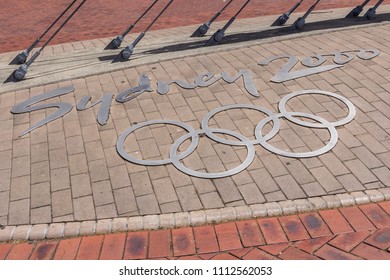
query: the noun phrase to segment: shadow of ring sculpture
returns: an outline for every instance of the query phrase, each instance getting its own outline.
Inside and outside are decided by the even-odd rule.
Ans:
[[[329,151],[337,144],[338,138],[338,134],[336,127],[344,125],[352,121],[356,114],[356,108],[349,100],[342,96],[331,92],[316,90],[305,90],[292,93],[285,96],[278,104],[279,113],[275,113],[265,108],[250,104],[244,104],[230,105],[217,108],[209,112],[203,119],[201,123],[201,129],[197,131],[190,126],[181,122],[173,120],[156,120],[144,122],[133,126],[129,128],[120,135],[117,144],[117,150],[121,157],[130,162],[137,164],[149,166],[172,164],[180,171],[190,176],[208,179],[222,178],[234,175],[244,170],[253,162],[255,155],[254,145],[259,144],[264,148],[273,153],[281,156],[293,158],[307,158],[319,156]],[[180,127],[188,132],[175,141],[171,147],[169,153],[169,159],[157,160],[145,160],[136,158],[128,154],[124,146],[127,137],[138,129],[155,124],[166,124]],[[212,173],[196,171],[185,166],[181,161],[182,160],[193,153],[199,144],[199,135],[205,135],[210,139],[218,143],[234,146],[245,146],[247,150],[247,157],[240,165],[227,171]],[[330,134],[330,139],[325,146],[315,151],[295,153],[295,152],[284,151],[275,147],[267,142],[276,136],[280,129],[280,120],[281,118],[304,127],[318,129],[327,129]],[[309,94],[325,95],[343,102],[348,107],[348,115],[343,119],[334,122],[330,122],[321,117],[307,113],[301,112],[289,112],[286,108],[287,102],[296,97]],[[209,128],[209,121],[218,113],[234,109],[246,109],[255,110],[265,114],[267,116],[260,121],[254,129],[255,139],[251,140],[239,133],[230,130],[218,128]],[[191,139],[191,144],[184,152],[178,153],[179,148],[187,139]],[[265,135],[261,134],[264,126],[271,122],[273,123],[272,129]],[[238,140],[225,139],[215,134],[222,134],[230,136]],[[299,117],[313,120],[314,122],[310,122],[299,119]]]

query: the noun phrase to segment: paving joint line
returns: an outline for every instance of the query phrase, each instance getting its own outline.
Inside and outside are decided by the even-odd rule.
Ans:
[[[343,207],[355,206],[386,201],[390,201],[390,189],[379,189],[333,195],[329,195],[304,199],[288,200],[280,202],[272,202],[247,206],[239,206],[197,211],[131,217],[125,218],[122,217],[90,221],[54,223],[46,224],[5,226],[0,232],[0,242],[21,241],[38,241],[63,238],[71,238],[95,235],[101,235],[113,233],[143,231],[150,231],[162,229],[169,229],[207,225],[221,223],[270,217],[277,217],[312,212],[322,210],[335,209]]]

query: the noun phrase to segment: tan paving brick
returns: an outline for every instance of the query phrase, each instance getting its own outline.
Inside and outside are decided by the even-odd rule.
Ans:
[[[104,160],[96,160],[88,163],[89,170],[91,181],[92,182],[96,182],[109,179],[109,175],[108,170],[106,164]]]
[[[251,184],[242,185],[238,186],[238,188],[245,201],[248,205],[253,204],[258,204],[263,203],[266,201],[264,197],[257,186],[253,183],[249,183]]]
[[[54,192],[52,194],[52,213],[53,217],[55,217],[64,216],[69,214],[73,214],[73,210],[72,195],[70,190],[60,190],[62,191]]]
[[[114,190],[114,196],[117,209],[119,215],[136,211],[138,210],[136,201],[133,190],[130,186],[125,188],[121,188],[121,189]]]
[[[30,174],[30,157],[28,156],[24,156],[22,157],[14,158],[12,162],[12,176],[13,178]]]
[[[158,214],[161,212],[160,211],[157,200],[154,194],[148,194],[148,195],[136,197],[137,204],[139,209],[139,214],[144,215],[149,215]]]
[[[93,182],[92,185],[92,189],[94,201],[95,206],[99,206],[109,204],[114,202],[113,193],[110,181],[101,181],[99,182]]]
[[[9,170],[4,170],[0,171],[0,192],[3,191],[8,191],[10,189],[11,179],[11,169],[7,169]]]
[[[85,154],[84,154],[80,153],[82,154],[70,155],[68,156],[69,168],[70,174],[72,175],[86,173],[88,172],[88,168],[87,161]]]
[[[327,168],[323,167],[320,167],[311,169],[313,175],[327,192],[338,190],[342,188],[341,184],[337,181]]]
[[[84,197],[78,198],[73,200],[74,214],[74,216],[75,220],[82,221],[92,220],[96,218],[95,209],[92,196],[86,196]]]
[[[158,201],[160,205],[161,204],[172,202],[178,200],[176,193],[171,180],[169,179],[171,178],[162,178],[160,179],[154,180],[152,181],[152,185]]]
[[[345,165],[351,170],[352,174],[358,178],[360,182],[364,184],[374,182],[378,180],[375,176],[361,161],[357,160],[351,160],[353,161],[349,161],[345,162]]]
[[[30,188],[30,176],[21,176],[23,177],[19,177],[12,179],[11,183],[10,200],[13,201],[28,198],[30,198],[31,189]]]
[[[9,225],[21,225],[29,224],[30,220],[30,200],[28,199],[23,199],[25,200],[20,200],[12,202],[9,202]]]
[[[33,184],[42,182],[46,182],[50,181],[50,174],[49,165],[49,161],[43,161],[45,162],[40,162],[31,164],[31,183]]]

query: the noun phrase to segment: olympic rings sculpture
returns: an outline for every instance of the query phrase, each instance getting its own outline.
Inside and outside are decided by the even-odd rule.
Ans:
[[[173,120],[156,120],[144,122],[133,126],[124,131],[119,137],[116,145],[117,150],[121,157],[130,162],[141,165],[150,166],[172,164],[180,171],[190,176],[209,179],[226,177],[231,176],[240,172],[247,168],[253,161],[255,156],[255,150],[254,145],[258,144],[269,151],[275,154],[286,157],[295,158],[306,158],[318,156],[329,151],[337,144],[338,138],[338,134],[336,127],[344,125],[352,121],[356,114],[356,108],[349,100],[342,96],[331,92],[316,90],[305,90],[296,92],[289,94],[282,98],[278,105],[279,113],[274,113],[267,109],[259,106],[248,104],[241,104],[224,106],[210,111],[204,118],[201,123],[201,129],[197,131],[190,126],[181,122]],[[124,147],[126,139],[129,135],[138,129],[155,124],[165,124],[177,126],[183,128],[187,133],[175,141],[171,147],[169,153],[169,158],[161,160],[145,160],[136,158],[128,154]],[[245,146],[247,150],[247,157],[240,165],[232,169],[226,171],[213,173],[202,172],[193,170],[185,166],[181,161],[195,151],[199,143],[199,139],[200,135],[204,135],[218,143],[234,146]],[[283,118],[298,125],[310,128],[327,129],[330,134],[330,139],[325,146],[315,151],[298,153],[281,150],[271,145],[268,141],[277,135],[280,129],[280,119]],[[349,110],[348,114],[344,119],[334,122],[330,122],[318,116],[307,113],[299,112],[288,112],[286,108],[287,102],[296,97],[309,94],[315,94],[328,96],[339,100],[345,104]],[[215,128],[209,128],[209,122],[213,116],[223,111],[231,110],[232,109],[249,109],[258,111],[263,113],[267,116],[259,122],[255,128],[255,140],[250,140],[246,137],[236,132],[225,129]],[[178,153],[179,148],[187,139],[191,139],[191,144],[184,152]],[[270,122],[274,123],[272,129],[265,135],[263,135],[263,127]],[[217,136],[217,134],[222,134],[230,136],[238,140],[230,140]],[[299,118],[304,118],[316,121],[310,123]]]

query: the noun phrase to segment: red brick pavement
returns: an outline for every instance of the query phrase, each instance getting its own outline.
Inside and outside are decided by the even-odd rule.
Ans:
[[[54,259],[59,260],[84,260],[159,259],[228,260],[232,259],[255,260],[263,259],[267,260],[282,259],[307,260],[326,259],[339,260],[343,259],[354,260],[362,259],[379,260],[390,260],[390,201],[376,204],[349,207],[336,210],[327,210],[304,214],[284,217],[246,220],[221,224],[178,229],[122,233],[82,237],[70,239],[17,243],[6,243],[0,244],[0,260]],[[357,229],[354,225],[356,219],[360,219],[363,212],[366,220]]]
[[[52,42],[54,44],[115,36],[123,32],[126,27],[131,23],[151,4],[152,0],[145,1],[131,0],[94,0],[87,2],[79,12],[58,35]],[[8,1],[0,0],[0,53],[25,49],[40,35],[71,1],[51,1],[29,0]],[[219,10],[225,3],[221,0],[199,0],[195,1],[187,0],[176,0],[152,29],[158,29],[202,23],[207,20]],[[278,15],[287,11],[297,0],[253,0],[239,17],[243,18],[267,15]],[[328,9],[344,7],[350,7],[360,4],[363,0],[322,0],[317,9]],[[144,29],[167,1],[161,0],[145,18],[141,20],[134,30],[134,33]],[[244,0],[236,0],[218,20],[225,20],[231,17],[242,4]],[[306,0],[297,11],[305,11],[314,1]],[[390,4],[390,0],[385,0],[384,4]],[[48,3],[43,5],[43,1]]]

